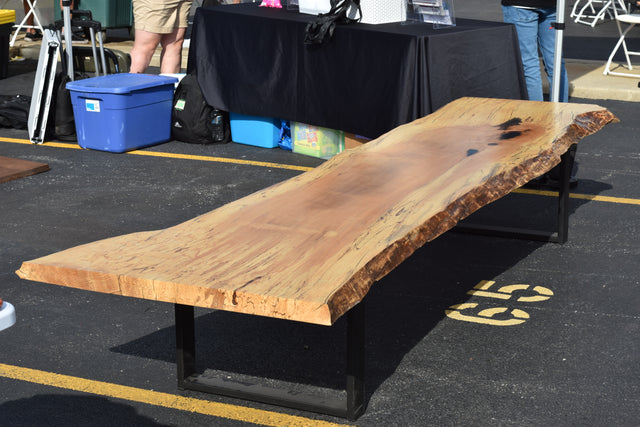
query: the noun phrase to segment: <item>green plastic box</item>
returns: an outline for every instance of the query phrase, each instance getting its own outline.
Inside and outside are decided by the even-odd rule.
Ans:
[[[345,136],[343,131],[314,126],[297,122],[292,122],[291,125],[293,145],[293,152],[321,158],[328,159],[344,150],[345,146]]]

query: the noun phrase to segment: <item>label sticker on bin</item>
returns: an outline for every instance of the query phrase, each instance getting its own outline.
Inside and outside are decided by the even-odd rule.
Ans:
[[[86,107],[86,111],[95,112],[100,112],[100,102],[101,101],[97,100],[86,99],[85,102]]]

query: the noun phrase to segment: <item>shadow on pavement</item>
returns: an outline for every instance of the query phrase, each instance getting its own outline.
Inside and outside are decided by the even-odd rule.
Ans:
[[[127,405],[112,402],[104,398],[92,396],[58,395],[54,394],[42,394],[27,398],[19,399],[0,404],[0,413],[2,413],[2,425],[39,425],[46,419],[46,426],[67,426],[90,425],[95,427],[120,425],[125,426],[152,427],[163,426],[148,417],[138,414],[135,409]]]

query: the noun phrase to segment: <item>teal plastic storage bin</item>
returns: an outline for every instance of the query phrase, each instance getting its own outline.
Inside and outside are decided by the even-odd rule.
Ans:
[[[74,8],[80,10],[86,10],[91,11],[93,20],[100,22],[103,28],[119,28],[124,27],[131,28],[133,23],[132,0],[76,0],[74,3]],[[62,19],[60,4],[59,0],[54,0],[54,13],[55,20]]]
[[[246,115],[234,113],[230,113],[230,118],[231,138],[233,142],[262,147],[267,148],[274,148],[278,146],[278,142],[280,138],[280,125],[281,121],[278,119],[256,116]]]
[[[77,136],[79,145],[85,148],[119,153],[168,141],[171,137],[171,111],[176,78],[156,75],[120,73],[69,82],[66,86],[70,91],[72,102]]]

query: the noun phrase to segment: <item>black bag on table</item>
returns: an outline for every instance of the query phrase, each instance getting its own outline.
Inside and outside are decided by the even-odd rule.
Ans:
[[[226,143],[231,141],[229,118],[228,113],[208,105],[203,95],[195,74],[188,74],[182,78],[174,94],[172,113],[172,138],[184,142],[198,144]]]
[[[308,45],[321,44],[329,41],[332,37],[337,24],[346,24],[358,22],[362,19],[362,13],[360,4],[360,0],[330,0],[330,8],[329,12],[320,15],[313,21],[306,25],[304,43]],[[356,17],[352,18],[348,16],[352,10],[355,12]]]

